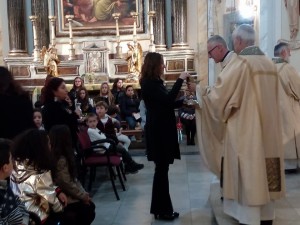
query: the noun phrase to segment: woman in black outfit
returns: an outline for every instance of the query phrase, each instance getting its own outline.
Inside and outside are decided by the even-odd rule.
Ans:
[[[176,98],[180,90],[184,80],[189,76],[187,73],[182,73],[174,85],[171,91],[168,91],[164,85],[161,76],[163,75],[165,67],[162,55],[155,53],[147,53],[142,69],[142,74],[140,82],[141,86],[141,93],[147,109],[145,130],[146,132],[146,140],[147,156],[149,161],[154,161],[155,165],[155,171],[153,183],[151,208],[150,213],[154,214],[155,219],[168,220],[173,220],[179,216],[179,213],[173,211],[172,203],[169,192],[168,172],[169,168],[169,164],[173,164],[174,159],[180,159],[180,151],[177,137],[176,120],[174,110],[174,108],[182,106],[183,101],[176,101]]]
[[[116,78],[114,81],[111,92],[113,94],[115,102],[113,103],[118,106],[119,105],[121,104],[121,101],[125,94],[125,89],[123,87],[123,80],[119,78]]]
[[[68,95],[68,91],[65,83],[63,79],[54,77],[56,78],[52,78],[45,88],[45,99],[44,106],[42,110],[44,126],[46,131],[49,131],[55,125],[67,125],[71,131],[73,148],[76,148],[77,144],[77,138],[78,124],[77,120],[78,120],[81,112],[77,109],[74,111],[70,110],[68,106],[65,101],[65,100]]]
[[[15,81],[11,73],[4,67],[0,67],[0,100],[1,104],[0,117],[0,138],[13,139],[17,135],[26,130],[30,128],[34,128],[35,126],[33,122],[33,106],[28,93]]]

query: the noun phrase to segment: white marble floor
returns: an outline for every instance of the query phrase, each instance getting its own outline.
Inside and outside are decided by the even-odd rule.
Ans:
[[[127,175],[126,187],[127,189],[124,193],[116,180],[117,187],[121,200],[117,201],[110,183],[104,170],[100,168],[97,172],[97,177],[92,189],[93,199],[96,205],[96,218],[93,225],[161,225],[165,224],[188,225],[216,225],[212,212],[211,206],[209,202],[210,186],[213,176],[206,168],[200,156],[193,147],[187,147],[183,145],[181,149],[183,153],[182,160],[177,160],[170,168],[169,176],[171,196],[173,201],[174,210],[180,212],[180,218],[171,222],[156,221],[150,213],[151,192],[154,166],[152,162],[148,162],[145,156],[135,156],[134,159],[138,162],[145,164],[145,168],[138,173],[133,175]],[[276,214],[277,220],[275,225],[281,225],[285,224],[294,225],[300,225],[300,174],[291,174],[286,176],[287,186],[287,191],[286,198],[281,200],[276,203]],[[133,155],[135,150],[132,150]]]

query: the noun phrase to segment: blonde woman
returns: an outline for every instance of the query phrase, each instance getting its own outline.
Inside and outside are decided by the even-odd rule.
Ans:
[[[113,104],[114,104],[114,97],[110,90],[108,82],[103,82],[100,87],[100,91],[99,95],[94,98],[94,104],[95,104],[100,101],[102,101],[106,102],[109,106]]]

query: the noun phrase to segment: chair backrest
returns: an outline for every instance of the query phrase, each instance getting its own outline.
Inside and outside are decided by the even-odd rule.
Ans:
[[[87,132],[87,130],[80,130],[82,131],[78,132],[78,137],[79,143],[83,151],[91,148],[91,144],[89,136]]]

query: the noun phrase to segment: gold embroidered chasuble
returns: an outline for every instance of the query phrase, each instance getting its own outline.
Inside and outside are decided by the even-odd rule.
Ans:
[[[278,90],[279,81],[276,67],[261,51],[258,47],[253,46],[245,49],[238,55],[234,54],[229,62],[219,75],[215,86],[209,89],[197,89],[197,96],[201,96],[200,102],[201,106],[201,123],[212,125],[216,139],[223,139],[223,150],[222,154],[224,158],[223,167],[223,196],[227,199],[234,200],[243,205],[254,206],[264,205],[272,200],[277,199],[283,196],[285,191],[285,183],[283,165],[283,153]],[[211,148],[203,148],[204,159],[213,159],[212,155],[215,149]],[[212,163],[214,168],[217,162],[207,160],[208,164]],[[206,130],[202,129],[201,132],[205,135]],[[218,127],[218,123],[223,123],[223,126]]]
[[[276,64],[282,86],[280,98],[280,102],[282,119],[283,143],[284,151],[284,159],[295,159],[299,158],[300,150],[300,103],[299,105],[300,97],[300,77],[299,73],[295,69],[295,68],[280,58],[274,58],[273,60]]]

